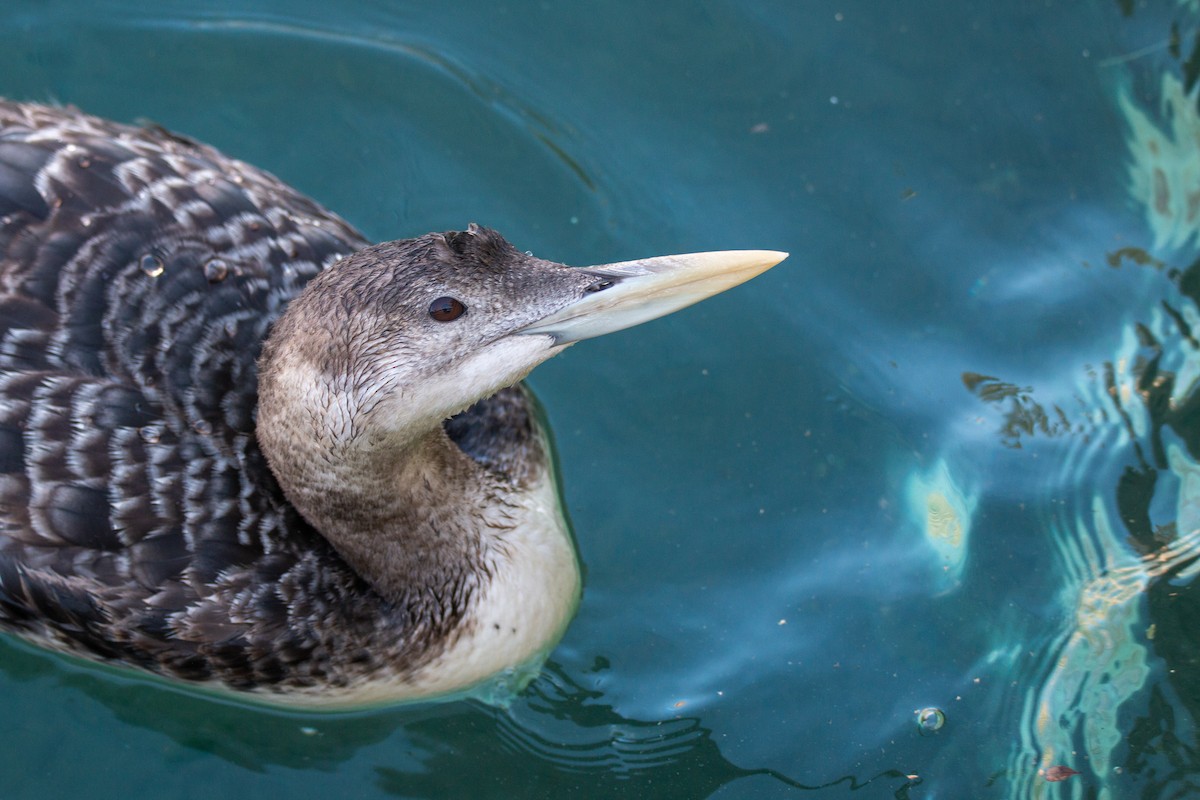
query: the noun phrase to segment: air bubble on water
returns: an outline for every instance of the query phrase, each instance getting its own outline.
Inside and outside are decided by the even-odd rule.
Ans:
[[[946,719],[944,712],[940,708],[934,707],[926,707],[915,712],[916,720],[918,727],[923,734],[936,732],[944,726]]]

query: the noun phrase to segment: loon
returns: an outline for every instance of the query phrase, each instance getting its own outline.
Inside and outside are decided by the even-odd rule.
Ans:
[[[0,101],[0,628],[48,648],[283,705],[334,708],[452,696],[545,659],[577,609],[582,583],[574,542],[560,504],[547,432],[522,381],[535,366],[577,342],[669,313],[750,279],[787,257],[774,251],[731,251],[662,257],[577,269],[533,257],[484,226],[373,245],[347,223],[269,174],[155,125],[129,126],[92,117],[74,108]]]

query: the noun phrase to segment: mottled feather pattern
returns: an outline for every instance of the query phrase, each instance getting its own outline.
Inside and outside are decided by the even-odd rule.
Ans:
[[[255,440],[256,360],[272,322],[309,279],[340,257],[367,244],[350,226],[266,173],[156,127],[131,127],[108,123],[72,110],[0,102],[0,623],[54,647],[106,657],[186,679],[217,680],[233,687],[292,691],[320,685],[345,686],[380,668],[403,670],[419,658],[409,630],[284,499]],[[451,425],[450,434],[480,463],[519,474],[521,463],[495,456],[494,442],[473,432],[472,415],[485,422],[494,416],[485,402]],[[533,438],[525,397],[518,389],[500,393],[496,401],[516,408],[524,422],[497,437]]]

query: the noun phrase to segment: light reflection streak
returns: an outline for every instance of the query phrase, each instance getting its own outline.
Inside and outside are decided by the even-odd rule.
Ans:
[[[929,472],[910,474],[906,486],[906,495],[910,516],[922,534],[924,543],[932,553],[934,562],[936,594],[943,594],[960,586],[967,554],[972,520],[977,502],[977,494],[964,491],[951,473],[949,465],[945,459],[940,459]]]

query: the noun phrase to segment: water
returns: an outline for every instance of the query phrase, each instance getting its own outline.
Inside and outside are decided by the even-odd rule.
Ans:
[[[1186,797],[1200,784],[1195,715],[1200,709],[1196,582],[1200,497],[1197,220],[1189,216],[1200,179],[1192,56],[1200,9],[1187,2],[625,2],[603,4],[232,3],[11,1],[0,8],[0,95],[67,102],[116,119],[151,119],[276,172],[379,240],[485,222],[541,256],[583,265],[676,251],[745,247],[789,249],[792,259],[749,285],[666,320],[575,347],[533,376],[554,426],[588,582],[580,613],[544,673],[507,712],[463,702],[329,716],[290,714],[215,700],[151,680],[0,641],[0,765],[7,797],[214,797],[286,792],[290,797],[696,797],[1065,798]],[[945,713],[938,731],[917,724],[924,708]]]

